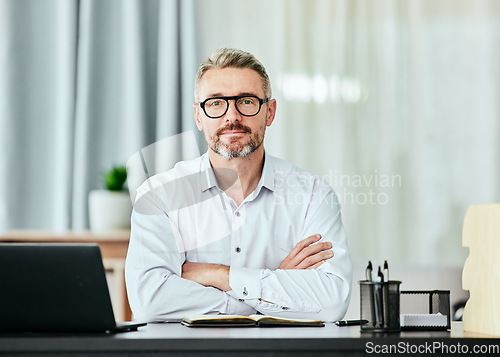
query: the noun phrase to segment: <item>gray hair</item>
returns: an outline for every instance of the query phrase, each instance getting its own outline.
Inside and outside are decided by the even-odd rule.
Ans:
[[[200,80],[207,71],[211,69],[221,69],[229,67],[238,68],[248,68],[256,71],[261,77],[263,84],[263,88],[266,98],[272,98],[272,93],[270,80],[265,68],[259,60],[253,55],[247,52],[241,50],[229,48],[219,48],[208,58],[201,64],[198,70],[195,81],[195,100],[198,100],[198,89]]]

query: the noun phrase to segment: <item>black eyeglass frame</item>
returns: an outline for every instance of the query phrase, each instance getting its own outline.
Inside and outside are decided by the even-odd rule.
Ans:
[[[254,95],[239,95],[237,96],[228,96],[226,97],[222,96],[216,97],[212,97],[208,98],[202,102],[197,102],[203,110],[206,116],[212,119],[217,119],[223,117],[227,112],[229,108],[229,100],[235,100],[235,107],[240,114],[247,117],[251,117],[257,115],[260,111],[263,104],[268,102],[271,98],[266,98],[262,99]],[[259,102],[259,108],[255,114],[249,115],[244,114],[241,112],[236,104],[237,100],[244,98],[248,98],[248,97],[257,99]],[[218,116],[212,116],[208,115],[205,109],[205,105],[208,100],[221,99],[226,101],[227,105],[226,109],[222,115]]]

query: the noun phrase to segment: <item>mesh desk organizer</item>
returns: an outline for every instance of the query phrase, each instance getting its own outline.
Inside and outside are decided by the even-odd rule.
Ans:
[[[450,313],[450,292],[441,290],[424,291],[400,291],[400,281],[391,281],[384,282],[359,281],[360,287],[360,319],[368,321],[361,325],[361,332],[398,332],[402,330],[422,331],[437,330],[447,330],[451,328]]]
[[[450,309],[450,291],[440,290],[424,291],[415,291],[401,291],[401,310],[400,321],[402,330],[447,330],[451,328]]]

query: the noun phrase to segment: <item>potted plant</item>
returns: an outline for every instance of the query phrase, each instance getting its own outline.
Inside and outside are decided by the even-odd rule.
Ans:
[[[104,174],[104,180],[106,189],[96,190],[91,191],[89,195],[89,220],[91,232],[105,233],[110,231],[130,228],[130,218],[132,210],[132,206],[130,198],[124,184],[127,178],[127,171],[125,166],[116,166]]]

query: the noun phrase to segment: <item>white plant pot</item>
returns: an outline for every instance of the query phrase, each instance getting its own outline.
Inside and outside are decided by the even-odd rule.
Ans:
[[[115,230],[128,229],[130,228],[130,219],[132,211],[132,204],[128,192],[120,192],[104,190],[92,190],[89,195],[89,220],[91,232],[103,233],[110,232]]]

